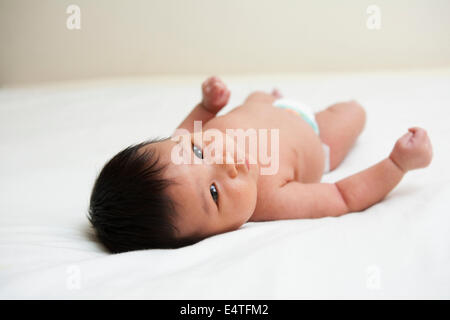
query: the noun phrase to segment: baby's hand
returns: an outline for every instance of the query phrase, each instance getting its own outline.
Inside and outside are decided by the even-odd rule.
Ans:
[[[204,81],[202,85],[202,90],[203,98],[202,103],[205,109],[215,114],[221,110],[228,102],[230,95],[230,91],[222,81],[217,77],[213,76]]]
[[[405,172],[409,170],[417,169],[427,167],[430,163],[432,159],[432,147],[426,131],[423,129],[418,127],[409,128],[409,132],[398,139],[390,155],[391,160],[393,161]]]

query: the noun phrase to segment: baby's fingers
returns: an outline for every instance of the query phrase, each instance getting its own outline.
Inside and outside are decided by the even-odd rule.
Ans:
[[[425,129],[418,127],[412,127],[407,130],[415,136],[413,137],[419,138],[417,139],[422,139],[427,137],[427,133]]]
[[[412,132],[408,132],[406,133],[398,139],[398,144],[402,147],[407,147],[409,143],[410,144],[412,140],[411,140],[414,134]]]

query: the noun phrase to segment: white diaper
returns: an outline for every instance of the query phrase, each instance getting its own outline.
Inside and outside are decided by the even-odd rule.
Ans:
[[[320,134],[319,127],[316,121],[315,116],[311,108],[307,105],[298,101],[290,99],[281,98],[274,101],[273,106],[280,108],[292,110],[296,112],[312,127],[320,138]],[[325,157],[325,164],[324,173],[330,172],[330,149],[328,145],[322,143],[323,148]]]

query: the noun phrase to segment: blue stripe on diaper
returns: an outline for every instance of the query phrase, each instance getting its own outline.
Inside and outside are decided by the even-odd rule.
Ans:
[[[288,109],[293,110],[299,114],[314,130],[316,133],[317,134],[319,135],[319,129],[317,124],[315,120],[312,119],[307,115],[300,110],[297,109],[297,108],[289,106],[290,105],[277,104],[274,106],[284,109]]]

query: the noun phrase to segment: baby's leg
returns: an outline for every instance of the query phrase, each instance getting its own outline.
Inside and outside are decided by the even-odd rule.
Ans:
[[[315,114],[316,120],[319,127],[321,140],[330,147],[330,170],[335,169],[343,160],[363,129],[366,121],[366,115],[363,107],[354,101],[349,101],[335,104],[322,111]]]

